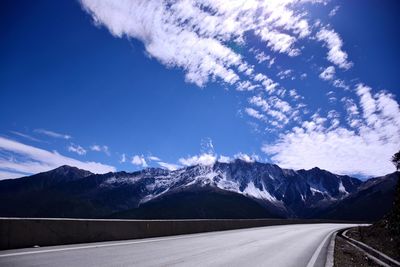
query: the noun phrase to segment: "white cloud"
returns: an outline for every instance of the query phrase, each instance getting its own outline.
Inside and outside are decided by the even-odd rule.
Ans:
[[[103,152],[108,156],[112,155],[111,154],[109,150],[109,147],[105,145],[103,145],[102,149],[103,147]]]
[[[293,99],[298,100],[303,98],[303,97],[299,95],[295,89],[291,89],[289,92],[289,94]]]
[[[229,163],[231,162],[231,158],[227,156],[221,155],[220,155],[218,159],[218,162],[225,163]]]
[[[161,159],[155,156],[148,156],[148,158],[147,156],[148,160],[153,161],[161,161]]]
[[[269,68],[273,67],[271,66],[274,65],[276,58],[272,58],[269,62],[268,67]]]
[[[257,54],[256,55],[255,57],[258,63],[261,63],[267,60],[270,60],[271,59],[269,55],[267,55],[263,52],[261,52]]]
[[[369,87],[359,84],[356,89],[359,98],[359,102],[362,110],[360,111],[351,99],[342,99],[346,103],[349,125],[356,129],[348,129],[342,126],[338,127],[337,123],[338,115],[333,113],[329,116],[332,120],[330,128],[326,128],[326,119],[317,115],[310,121],[304,122],[301,128],[297,127],[287,134],[282,134],[277,142],[264,145],[262,149],[265,153],[271,155],[274,162],[283,167],[296,169],[318,167],[342,174],[359,174],[367,176],[374,176],[383,175],[395,171],[389,159],[400,148],[400,115],[399,106],[392,95],[381,91],[373,96]],[[361,117],[354,122],[360,113]]]
[[[259,87],[259,85],[255,85],[253,84],[249,81],[241,81],[243,82],[238,82],[237,86],[237,90],[240,91],[252,91],[258,87]]]
[[[108,156],[112,155],[111,154],[109,150],[109,147],[105,145],[99,145],[95,144],[91,146],[90,149],[91,150],[95,152],[102,152],[106,154]]]
[[[81,161],[61,155],[56,151],[52,152],[25,144],[6,138],[0,137],[0,151],[2,152],[0,158],[0,169],[12,172],[28,173],[29,174],[47,171],[58,167],[62,165],[70,165],[96,173],[105,173],[116,170],[113,166],[103,164],[96,162]]]
[[[32,141],[39,142],[43,142],[43,141],[31,136],[30,135],[15,131],[9,131],[15,135],[25,138]]]
[[[81,0],[82,7],[90,14],[97,25],[104,25],[116,37],[125,37],[138,39],[143,42],[147,54],[169,67],[178,67],[184,70],[187,81],[202,86],[210,80],[219,79],[229,84],[234,84],[240,80],[238,73],[243,71],[247,76],[254,72],[252,68],[241,68],[247,65],[242,55],[232,49],[230,44],[244,45],[246,40],[245,33],[251,31],[262,40],[273,51],[291,56],[299,55],[300,50],[294,46],[296,41],[309,35],[311,30],[308,23],[305,19],[307,12],[295,12],[298,6],[306,2],[296,0],[274,1],[240,0],[227,2],[223,1],[205,1],[201,0],[166,2],[162,2],[155,0],[114,1],[110,0]],[[256,58],[260,63],[268,59],[271,66],[275,60],[270,57],[258,52]],[[306,1],[315,3],[320,1]]]
[[[333,119],[331,118],[336,118],[340,117],[340,113],[338,111],[334,110],[330,110],[329,112],[328,110],[327,118]]]
[[[279,84],[268,78],[266,80],[262,81],[262,84],[267,92],[271,94],[272,93],[273,93]]]
[[[299,49],[294,47],[294,43],[296,42],[296,38],[287,34],[279,32],[274,30],[262,29],[255,33],[260,36],[262,40],[266,41],[268,46],[274,51],[281,53],[286,53],[290,56],[296,56],[300,54],[300,50]]]
[[[316,34],[317,40],[324,42],[328,49],[329,49],[327,57],[328,60],[341,68],[348,70],[353,64],[352,62],[348,61],[348,57],[347,53],[342,50],[343,42],[339,35],[333,30],[325,29],[327,28],[323,28]]]
[[[255,75],[253,79],[256,81],[260,82],[261,81],[267,80],[268,78],[266,75],[259,73],[256,75]]]
[[[332,17],[336,15],[340,8],[339,4],[338,6],[336,6],[330,11],[329,16]]]
[[[286,79],[290,77],[294,77],[290,75],[293,73],[293,70],[289,69],[286,70],[283,70],[279,72],[278,72],[277,76],[281,79]]]
[[[327,95],[330,102],[333,103],[337,101],[337,99],[335,95],[335,92],[334,91],[330,91],[327,93],[325,94]]]
[[[329,81],[327,80],[332,80],[334,78],[335,74],[335,68],[332,66],[330,66],[325,69],[324,70],[324,71],[320,73],[319,77],[324,80]]]
[[[202,165],[211,165],[215,163],[216,159],[216,155],[204,153],[203,154],[190,157],[186,158],[180,158],[178,162],[185,166]]]
[[[177,170],[177,169],[181,168],[181,166],[176,164],[167,163],[165,162],[160,161],[156,163],[158,164],[162,167],[168,170],[173,171]]]
[[[200,149],[201,153],[212,154],[214,154],[214,147],[212,139],[208,137],[204,138],[202,138],[200,145]]]
[[[85,155],[87,152],[84,148],[79,145],[76,145],[72,143],[68,146],[68,151],[75,153],[79,155]]]
[[[368,125],[373,125],[376,121],[378,119],[375,113],[377,110],[377,103],[371,94],[371,88],[364,86],[360,84],[360,85],[357,86],[356,91],[357,93],[360,97],[360,104],[363,110],[363,116],[365,120],[366,118]]]
[[[249,155],[241,152],[234,155],[234,157],[235,159],[239,159],[243,161],[251,163],[257,161],[259,161],[259,159],[258,155],[253,154],[253,155],[249,156],[251,155]]]
[[[127,161],[127,157],[125,153],[124,152],[121,156],[119,163],[120,162],[121,163],[125,163]]]
[[[134,165],[144,167],[144,168],[148,166],[144,156],[142,155],[134,155],[132,158],[131,163]]]
[[[264,113],[260,113],[260,112],[252,108],[246,108],[245,110],[248,115],[261,120],[265,120],[266,114],[273,120],[269,121],[274,127],[281,128],[289,122],[289,118],[285,113],[291,114],[292,116],[296,113],[290,105],[289,103],[280,99],[275,96],[269,98],[268,101],[264,99],[260,96],[254,96],[249,99],[249,103],[250,103],[257,107],[261,108]]]
[[[291,105],[287,102],[276,97],[271,97],[270,100],[273,106],[284,113],[289,113],[293,110],[292,109]]]
[[[342,100],[345,104],[346,109],[347,107],[348,114],[353,115],[358,115],[359,113],[358,107],[355,103],[353,99],[347,98],[342,98]]]
[[[34,131],[37,133],[45,135],[50,137],[64,139],[68,140],[72,138],[70,135],[66,134],[58,133],[53,131],[42,129],[35,129]]]
[[[181,166],[177,164],[169,163],[162,161],[159,157],[153,156],[148,156],[147,159],[151,161],[155,161],[158,165],[165,169],[172,171],[174,171],[182,167],[183,166]],[[213,147],[211,139],[207,138],[202,140],[202,145],[211,149],[213,149]]]
[[[339,79],[335,79],[333,82],[333,86],[338,87],[336,88],[341,88],[345,90],[350,90],[350,88],[345,82],[345,81]]]
[[[248,115],[254,118],[259,119],[261,120],[265,118],[265,116],[263,115],[258,111],[252,108],[246,108],[245,111]]]
[[[93,151],[99,152],[103,149],[100,148],[102,147],[98,145],[94,145],[89,148]]]
[[[227,38],[233,38],[240,35],[239,23],[233,17],[222,22],[222,16],[213,16],[203,10],[193,2],[185,1],[180,1],[168,4],[157,1],[110,1],[83,0],[82,3],[85,8],[92,16],[97,24],[104,24],[114,36],[119,37],[125,36],[138,39],[142,41],[149,56],[156,58],[165,65],[184,69],[187,81],[203,86],[210,78],[219,78],[230,85],[239,80],[238,74],[234,69],[240,65],[242,60],[240,55],[236,54],[233,50],[223,44],[217,36],[223,35]]]
[[[352,98],[343,97],[341,100],[343,103],[347,113],[347,117],[346,118],[348,124],[350,128],[356,129],[360,126],[362,122],[361,121],[359,109],[357,105]]]
[[[249,103],[250,103],[256,106],[261,108],[264,112],[267,112],[270,108],[270,107],[267,101],[260,96],[254,96],[249,99]]]
[[[99,152],[103,150],[102,149],[101,146],[97,145],[93,145],[89,148],[93,151]]]

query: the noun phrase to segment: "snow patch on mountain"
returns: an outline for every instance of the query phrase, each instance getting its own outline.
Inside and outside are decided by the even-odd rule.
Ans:
[[[349,194],[346,190],[344,186],[342,181],[340,181],[339,184],[339,189],[338,187],[339,192],[344,193],[342,194],[348,195]]]
[[[267,191],[263,188],[261,189],[257,188],[253,182],[250,182],[247,186],[243,192],[245,195],[259,199],[262,199],[274,202],[278,200]]]
[[[156,194],[151,194],[147,195],[140,200],[139,204],[141,204],[145,203],[162,195],[168,192],[169,190],[169,188],[166,189],[160,193]]]
[[[99,185],[102,187],[112,186],[121,185],[134,184],[140,180],[141,180],[141,177],[136,176],[132,176],[120,177],[112,176],[104,181],[104,182]]]
[[[313,195],[315,195],[317,193],[323,194],[323,192],[322,191],[317,189],[313,187],[310,187],[310,189]]]

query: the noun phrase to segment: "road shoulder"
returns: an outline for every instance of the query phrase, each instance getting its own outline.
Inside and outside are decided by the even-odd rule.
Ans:
[[[337,235],[335,240],[334,261],[334,266],[337,267],[349,266],[372,267],[376,267],[381,266],[376,263],[362,252],[348,243],[345,239]]]

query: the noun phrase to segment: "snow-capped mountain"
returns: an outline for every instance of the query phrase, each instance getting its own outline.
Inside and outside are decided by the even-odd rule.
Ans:
[[[347,176],[340,176],[315,168],[307,171],[303,170],[298,171],[283,169],[276,165],[256,162],[247,162],[240,160],[230,163],[223,163],[217,162],[212,165],[199,165],[188,167],[174,171],[170,171],[159,169],[146,169],[140,172],[132,173],[116,173],[103,181],[99,186],[105,188],[117,188],[123,186],[139,187],[138,194],[140,198],[139,205],[158,198],[166,194],[172,194],[178,191],[183,191],[188,188],[199,187],[211,187],[243,195],[253,199],[266,206],[274,206],[290,215],[303,215],[304,211],[313,208],[327,205],[333,201],[338,201],[355,191],[362,182],[358,179]]]
[[[237,206],[255,207],[253,214],[247,216],[298,217],[310,217],[347,198],[361,188],[364,184],[361,180],[347,176],[337,175],[318,168],[307,170],[297,170],[284,169],[272,164],[237,160],[230,163],[217,162],[211,165],[199,165],[187,167],[173,171],[157,168],[148,168],[134,173],[120,172],[97,175],[71,167],[63,166],[52,171],[18,179],[0,181],[0,216],[41,216],[82,217],[105,217],[127,211],[145,209],[156,218],[161,208],[165,209],[166,202],[187,205],[179,209],[186,209],[189,205],[194,205],[192,209],[204,210],[202,217],[207,217],[208,210],[216,208],[220,202],[225,203],[221,210]],[[47,187],[41,182],[42,186],[38,187],[38,182],[48,179],[61,182],[49,183]],[[264,214],[260,215],[259,208],[268,211],[268,215]],[[205,202],[209,203],[210,207],[204,208]],[[189,200],[194,193],[196,200]],[[238,210],[233,217],[240,217]],[[205,199],[219,199],[214,201],[205,201]]]

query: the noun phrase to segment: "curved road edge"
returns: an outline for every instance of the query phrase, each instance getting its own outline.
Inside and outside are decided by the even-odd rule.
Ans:
[[[326,236],[317,248],[314,253],[307,265],[307,267],[328,266],[330,267],[333,266],[333,259],[334,243],[334,239],[338,230],[333,230]],[[333,241],[333,246],[332,244]],[[332,263],[331,265],[329,264]]]

